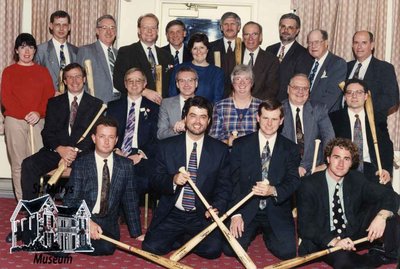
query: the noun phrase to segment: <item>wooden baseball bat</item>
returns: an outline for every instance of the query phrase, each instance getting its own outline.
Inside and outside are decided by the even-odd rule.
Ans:
[[[94,86],[93,75],[92,64],[90,59],[88,59],[84,61],[84,66],[86,71],[87,83],[88,87],[88,91],[90,95],[95,96],[95,91]]]
[[[220,51],[214,51],[214,62],[215,66],[220,67],[221,67],[221,56]]]
[[[315,172],[317,160],[319,149],[319,145],[320,147],[321,140],[317,139],[315,139],[315,146],[313,160],[311,172],[312,175]]]
[[[111,243],[112,243],[121,248],[136,254],[149,260],[166,268],[177,269],[192,269],[192,267],[173,261],[163,257],[134,247],[113,239],[104,235],[100,235],[100,238]]]
[[[31,151],[32,156],[35,152],[34,141],[33,126],[32,124],[29,124],[30,130],[30,135]]]
[[[213,210],[213,209],[192,180],[190,177],[187,181],[193,190],[200,199],[222,232],[244,266],[248,269],[256,269],[256,265],[254,263],[239,243],[230,232],[229,230]],[[184,167],[179,168],[179,172],[183,173],[188,174]]]
[[[106,104],[102,104],[102,106],[92,121],[88,127],[82,135],[78,141],[77,144],[84,140],[86,137],[88,133],[89,133],[93,126],[96,122],[100,116],[101,116],[105,109],[107,109],[107,105]]]
[[[156,92],[162,96],[162,65],[157,65],[155,66],[156,76]]]
[[[264,269],[285,269],[292,268],[299,265],[303,264],[307,262],[318,258],[337,251],[342,249],[342,248],[338,246],[339,247],[334,247],[319,251],[303,256],[280,262],[279,263],[264,267]],[[365,237],[354,241],[354,245],[355,245],[368,241],[368,237]]]
[[[345,81],[343,81],[339,83],[338,86],[342,91],[344,91]]]
[[[240,37],[237,37],[235,41],[235,59],[236,65],[238,65],[242,63],[242,41]]]
[[[65,86],[63,80],[63,69],[60,69],[58,80],[58,92],[62,94],[65,92]]]
[[[173,253],[169,258],[169,259],[174,261],[178,261],[184,257],[186,255],[197,245],[207,236],[218,226],[216,222],[213,222],[213,223],[187,242],[187,243]],[[241,200],[224,214],[220,218],[221,222],[222,221],[226,220],[229,216],[250,199],[254,194],[254,192],[250,192],[248,195]]]

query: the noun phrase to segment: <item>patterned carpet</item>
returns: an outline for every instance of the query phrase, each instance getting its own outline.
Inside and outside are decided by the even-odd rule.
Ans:
[[[12,199],[0,198],[0,213],[2,217],[0,223],[0,269],[29,268],[29,269],[42,268],[64,268],[68,269],[77,268],[84,269],[105,268],[138,268],[143,269],[164,268],[135,255],[118,249],[113,256],[97,257],[93,257],[82,254],[71,254],[72,260],[69,264],[34,264],[35,253],[19,252],[10,254],[9,251],[11,244],[7,244],[4,240],[10,230],[10,217],[17,203]],[[197,269],[236,269],[244,268],[239,260],[222,255],[219,259],[213,260],[207,260],[192,254],[181,260],[182,263]],[[280,261],[271,255],[266,249],[262,240],[261,236],[258,236],[249,248],[248,254],[259,269]],[[121,241],[132,246],[140,248],[141,243],[129,237],[126,225],[121,225]],[[308,269],[331,268],[324,263],[318,262],[302,267]],[[381,268],[394,268],[397,266],[387,266]],[[43,260],[50,256],[44,254]]]

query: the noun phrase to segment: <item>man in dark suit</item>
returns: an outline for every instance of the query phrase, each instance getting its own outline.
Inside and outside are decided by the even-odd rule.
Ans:
[[[162,48],[171,54],[174,59],[174,66],[183,62],[191,61],[193,58],[191,53],[184,44],[184,40],[186,36],[186,28],[184,23],[180,20],[172,20],[167,24],[166,29],[166,36],[169,44],[163,47]]]
[[[250,192],[254,192],[255,196],[237,211],[231,218],[230,230],[242,246],[246,250],[260,229],[262,230],[264,242],[271,253],[280,259],[288,259],[296,256],[296,241],[294,220],[291,211],[291,198],[300,183],[298,171],[300,160],[300,155],[296,144],[276,132],[282,124],[284,118],[282,104],[276,100],[266,100],[259,105],[257,120],[260,127],[259,131],[234,140],[231,156],[231,168],[234,187],[232,205],[239,201]],[[230,246],[226,245],[223,252],[230,257],[234,254]]]
[[[262,42],[262,28],[260,24],[250,21],[243,26],[243,37],[245,48],[242,53],[242,63],[245,64],[251,65],[254,75],[254,83],[252,91],[252,95],[262,100],[269,98],[276,98],[279,90],[279,63],[278,58],[274,55],[261,49],[260,45]]]
[[[323,148],[327,145],[329,141],[335,137],[332,125],[330,121],[326,107],[324,104],[318,103],[311,104],[309,100],[309,81],[306,74],[296,74],[290,81],[287,89],[288,95],[288,100],[283,101],[283,106],[285,118],[282,131],[282,135],[299,145],[301,160],[299,168],[299,175],[302,177],[311,172],[316,139],[320,139],[322,143],[321,147]],[[318,154],[317,165],[316,170],[322,170],[326,168],[323,159],[322,154]],[[318,151],[322,153],[322,150]]]
[[[399,103],[399,87],[397,82],[395,70],[393,65],[387,62],[379,60],[373,56],[374,46],[374,38],[372,33],[367,31],[359,31],[354,34],[352,48],[356,59],[347,63],[347,78],[357,78],[366,81],[370,91],[371,91],[374,108],[377,112],[387,115],[395,111]]]
[[[310,32],[307,37],[308,49],[311,56],[315,58],[314,63],[309,73],[309,78],[311,86],[310,91],[311,92],[310,97],[311,102],[320,102],[326,104],[329,113],[330,112],[335,111],[341,108],[342,92],[338,85],[345,80],[347,67],[346,62],[341,58],[328,51],[328,33],[324,30],[317,29]]]
[[[359,153],[362,164],[361,170],[366,178],[374,182],[378,182],[390,186],[391,175],[393,168],[393,154],[394,156],[393,144],[389,136],[386,119],[386,115],[378,112],[374,113],[376,131],[382,168],[382,174],[378,176],[378,168],[377,157],[371,132],[371,128],[369,123],[368,116],[364,107],[368,95],[367,93],[368,87],[365,81],[357,79],[351,79],[346,82],[344,89],[344,99],[348,107],[329,114],[336,136],[350,139],[357,144],[356,125],[357,118],[359,118],[361,125],[361,147]]]
[[[230,77],[233,70],[236,64],[235,58],[236,44],[236,39],[239,32],[241,28],[241,19],[236,13],[232,12],[227,12],[222,15],[220,22],[220,29],[223,34],[223,38],[222,38],[210,43],[211,48],[208,57],[210,63],[215,64],[214,53],[218,51],[220,55],[220,59],[221,66],[219,66],[223,69],[225,78],[224,87],[224,94],[223,98],[227,98],[231,94],[232,90],[232,86]]]
[[[277,56],[280,62],[279,72],[280,76],[280,89],[277,98],[279,101],[283,101],[288,97],[287,93],[287,89],[289,82],[293,75],[301,73],[308,74],[313,64],[313,59],[305,48],[302,46],[295,40],[299,33],[301,24],[300,19],[295,13],[289,13],[281,16],[279,23],[280,42],[267,47],[266,51],[271,53]]]
[[[78,51],[77,47],[71,44],[66,41],[71,29],[71,20],[70,16],[66,11],[59,10],[51,14],[50,19],[49,30],[53,37],[52,39],[44,43],[38,45],[37,51],[35,57],[35,62],[48,68],[50,74],[52,78],[55,90],[59,88],[60,74],[60,69],[63,69],[67,65],[76,61],[76,55]]]
[[[88,136],[78,143],[81,137],[88,127],[102,106],[102,101],[87,94],[84,90],[84,84],[86,80],[86,72],[78,63],[72,63],[65,67],[63,75],[63,80],[67,90],[64,94],[49,99],[47,107],[44,128],[42,131],[42,135],[44,147],[40,151],[24,160],[22,164],[21,179],[24,200],[30,200],[38,197],[40,190],[40,177],[57,167],[60,162],[64,162],[65,167],[69,166],[77,157],[85,154],[93,148],[93,143]]]
[[[127,70],[133,67],[140,68],[145,74],[147,81],[147,89],[143,92],[143,96],[152,101],[159,104],[161,103],[161,99],[168,96],[169,75],[170,75],[169,71],[173,66],[173,58],[171,54],[160,48],[155,45],[158,35],[159,19],[153,14],[149,13],[139,17],[137,22],[139,41],[130,45],[122,47],[119,50],[114,69],[113,79],[115,88],[125,95],[127,91],[124,82],[124,76]],[[156,70],[155,69],[156,65],[161,65],[162,79],[162,96],[156,92],[155,74]]]
[[[115,19],[110,15],[103,15],[96,20],[96,35],[98,39],[96,42],[79,48],[77,56],[77,62],[83,65],[86,60],[90,60],[92,65],[94,88],[94,96],[100,99],[105,103],[120,98],[120,92],[116,90],[113,86],[112,74],[114,69],[115,59],[118,51],[112,47],[115,40],[117,28]]]
[[[140,210],[138,206],[138,196],[136,192],[136,188],[134,176],[133,166],[129,160],[112,152],[118,139],[117,132],[118,125],[116,121],[107,117],[101,117],[96,123],[94,127],[94,133],[90,136],[95,146],[95,150],[79,159],[74,163],[68,183],[69,189],[73,190],[65,195],[63,204],[72,207],[77,207],[84,199],[92,215],[90,222],[90,234],[92,245],[95,250],[91,255],[112,255],[116,249],[115,245],[104,240],[99,240],[101,234],[103,234],[119,241],[120,237],[118,218],[120,209],[124,210],[129,230],[131,236],[140,240],[141,231],[140,218]]]
[[[135,166],[135,172],[139,195],[140,194],[147,191],[148,187],[148,178],[149,168],[150,160],[154,158],[156,153],[157,137],[157,124],[158,120],[159,106],[141,95],[146,86],[147,81],[143,71],[138,68],[131,68],[126,72],[124,80],[128,95],[109,103],[107,111],[107,115],[116,119],[119,125],[118,133],[117,154],[128,157]]]
[[[299,255],[303,255],[331,247],[340,247],[344,249],[325,256],[323,260],[334,268],[374,268],[379,266],[384,262],[391,262],[383,255],[378,255],[371,251],[365,256],[357,255],[354,240],[367,236],[370,243],[384,235],[386,253],[397,250],[396,243],[399,237],[392,233],[397,222],[396,218],[391,218],[399,210],[394,191],[377,184],[366,180],[362,174],[357,171],[353,171],[349,168],[358,162],[358,151],[356,145],[346,138],[337,138],[329,143],[325,150],[325,155],[327,162],[328,168],[303,179],[300,187],[297,192],[298,222],[299,235],[302,240],[299,249]],[[375,212],[368,212],[376,206]]]
[[[228,146],[206,134],[212,115],[212,104],[201,96],[196,96],[187,100],[183,109],[186,126],[186,132],[180,135],[168,138],[160,141],[159,148],[151,181],[153,187],[161,196],[149,228],[142,246],[144,250],[160,255],[166,254],[198,233],[210,224],[210,214],[197,196],[195,196],[191,187],[187,182],[190,172],[190,177],[217,214],[225,212],[227,204],[232,190],[229,175]],[[219,231],[214,231],[193,249],[195,254],[210,259],[220,257],[222,246],[221,239],[222,235]],[[186,167],[189,172],[185,173],[178,172],[181,167]]]

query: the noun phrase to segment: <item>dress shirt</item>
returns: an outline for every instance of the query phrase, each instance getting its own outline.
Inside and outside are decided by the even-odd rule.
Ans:
[[[108,55],[108,47],[103,43],[99,40],[99,42],[101,46],[107,62],[107,66],[111,77],[111,81],[112,83],[113,73],[111,71],[109,58]],[[113,48],[111,45],[111,51],[114,56],[115,61],[116,59],[116,54],[115,56]],[[113,93],[119,93],[119,91],[113,87]]]
[[[96,166],[98,187],[97,196],[96,202],[93,208],[92,213],[95,214],[100,212],[101,193],[102,187],[102,176],[105,158],[104,158],[97,154],[96,150],[94,153],[95,154],[95,158]],[[113,155],[112,153],[106,158],[107,160],[107,165],[109,169],[110,178],[110,182],[112,178],[113,166]]]
[[[243,60],[243,64],[247,65],[249,62],[251,58],[249,53],[251,52],[246,48],[244,53]],[[253,67],[256,63],[256,61],[258,53],[260,49],[260,47],[259,47],[251,53],[253,53]]]
[[[291,43],[284,45],[281,43],[280,47],[276,56],[279,58],[282,47],[283,46],[285,46],[283,58],[284,58],[287,53],[290,49],[293,44],[294,44],[295,40],[291,42]]]
[[[58,63],[60,63],[60,46],[63,45],[64,45],[63,50],[65,58],[65,64],[67,65],[71,63],[70,58],[69,51],[68,47],[67,42],[61,43],[54,38],[52,38],[53,43],[55,48],[57,57],[58,59]]]
[[[228,48],[229,46],[228,41],[231,41],[231,46],[233,52],[235,50],[236,40],[237,39],[230,40],[224,37],[223,38],[223,39],[225,51],[227,53]]]
[[[173,57],[175,57],[176,53],[176,51],[179,51],[178,58],[179,60],[179,64],[183,62],[183,58],[184,46],[182,42],[182,46],[178,50],[175,48],[170,44],[169,46],[170,48],[170,52]],[[147,49],[146,51],[148,51]]]
[[[369,57],[362,62],[356,61],[351,73],[350,72],[349,78],[353,78],[355,71],[356,70],[359,63],[363,64],[362,65],[359,72],[359,79],[363,79],[365,75],[369,65],[372,58],[372,53]]]
[[[330,229],[332,232],[335,228],[333,222],[333,214],[332,210],[333,196],[335,192],[336,184],[339,183],[340,186],[339,191],[339,197],[343,212],[344,220],[345,224],[347,224],[347,220],[345,212],[344,200],[343,195],[343,178],[341,178],[338,183],[336,180],[334,180],[329,174],[327,169],[325,172],[326,177],[326,181],[328,186],[329,204],[328,209],[329,207],[330,225]]]
[[[262,154],[262,153],[267,141],[269,142],[270,154],[271,158],[272,158],[274,147],[276,141],[277,135],[277,133],[273,134],[270,138],[267,139],[262,132],[260,128],[259,133],[259,140],[260,158]]]
[[[354,112],[349,109],[348,108],[348,113],[350,121],[351,131],[351,136],[353,141],[354,133],[354,126],[356,118],[355,119],[355,114],[358,114],[361,124],[362,131],[363,147],[363,161],[366,162],[371,162],[368,145],[366,133],[365,115],[365,111],[364,109],[357,113]]]
[[[297,108],[301,109],[300,110],[299,114],[301,125],[303,135],[304,133],[304,129],[303,112],[303,105],[299,106],[296,106],[292,104],[289,102],[291,110],[293,121],[293,125],[295,136],[296,143],[297,143],[296,126],[296,122]]]
[[[141,96],[135,100],[132,100],[128,95],[128,99],[127,118],[127,122],[128,120],[129,112],[133,102],[135,103],[135,124],[133,137],[132,142],[132,148],[138,148],[138,137],[137,139],[138,133],[138,127],[140,118],[140,109],[142,98],[142,96]]]
[[[155,45],[154,44],[150,46],[147,45],[141,41],[140,42],[142,46],[146,56],[149,61],[148,57],[149,59],[148,53],[149,55],[148,47],[150,47],[155,59],[156,63],[157,66],[159,64],[157,54],[155,47]]]
[[[83,91],[82,90],[79,94],[75,95],[74,95],[68,91],[67,91],[69,102],[69,107],[70,109],[75,96],[77,97],[78,109],[79,111],[79,105],[83,95]],[[68,127],[69,135],[71,134],[71,127],[68,123]]]

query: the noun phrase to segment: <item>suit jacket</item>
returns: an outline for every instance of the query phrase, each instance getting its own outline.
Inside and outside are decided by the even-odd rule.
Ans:
[[[341,82],[345,80],[347,67],[346,62],[341,58],[329,52],[324,62],[317,75],[315,76],[311,91],[310,97],[311,103],[318,102],[323,103],[327,105],[328,112],[337,111],[341,106],[342,96],[342,92],[338,85]]]
[[[256,97],[262,100],[270,98],[276,98],[278,94],[279,90],[279,61],[277,57],[269,52],[264,51],[260,48],[255,62],[253,67],[254,79],[254,84],[252,90],[252,96]],[[242,63],[243,61],[244,53],[245,49],[243,49],[242,54]],[[242,48],[245,48],[244,44]]]
[[[313,158],[315,146],[315,139],[320,139],[322,143],[320,147],[318,158],[317,165],[324,162],[323,154],[323,150],[331,139],[335,138],[335,134],[327,112],[326,106],[323,104],[317,103],[313,105],[308,100],[303,107],[303,112],[302,120],[304,135],[304,152],[300,164],[308,173],[311,172]],[[281,134],[290,140],[296,143],[295,119],[293,117],[289,101],[285,100],[283,104],[285,118],[284,119],[284,126]]]
[[[297,145],[283,136],[278,134],[273,151],[269,167],[268,178],[272,186],[275,186],[277,193],[277,197],[273,198],[267,198],[267,205],[266,209],[269,221],[276,237],[282,232],[290,230],[294,230],[294,223],[291,211],[291,198],[298,187],[300,183],[298,171],[298,167],[300,162],[300,155]],[[233,145],[231,155],[231,169],[234,188],[231,207],[239,201],[251,191],[256,182],[262,180],[261,154],[259,147],[259,131],[254,133],[235,139]],[[260,197],[255,196],[236,212],[242,215],[245,227],[252,222],[259,208]]]
[[[128,225],[130,236],[137,237],[141,234],[140,213],[139,204],[134,175],[132,162],[128,159],[113,153],[113,166],[111,182],[109,191],[108,210],[105,217],[100,217],[96,214],[92,215],[91,219],[106,231],[112,235],[112,237],[118,240],[120,237],[118,220],[122,208],[125,214],[125,220]],[[63,200],[64,205],[71,206],[79,206],[80,202],[84,199],[91,213],[96,203],[98,191],[98,177],[94,152],[93,152],[78,159],[74,162],[68,184],[70,192],[67,192]]]
[[[155,162],[154,173],[151,178],[151,184],[155,191],[161,195],[159,202],[150,225],[149,230],[154,229],[159,223],[163,221],[174,207],[182,188],[181,186],[177,186],[175,191],[173,185],[173,177],[182,166],[186,167],[186,133],[180,135],[168,138],[160,141]],[[198,166],[197,174],[196,185],[210,205],[219,210],[220,214],[225,212],[232,190],[231,181],[229,177],[229,172],[228,147],[221,142],[206,135],[204,139],[201,156]],[[206,209],[198,197],[195,198],[196,215],[203,220]]]
[[[378,143],[381,160],[382,167],[390,173],[392,173],[393,167],[393,157],[394,153],[393,148],[393,144],[391,140],[388,132],[386,118],[386,114],[378,114],[380,113],[374,115]],[[345,108],[329,114],[335,133],[336,137],[340,137],[347,138],[352,140],[350,120],[347,107]],[[365,121],[367,141],[371,161],[377,168],[377,161],[376,154],[370,127],[367,114],[365,112]]]
[[[328,186],[326,180],[325,171],[317,172],[312,175],[302,179],[301,185],[296,194],[298,213],[298,228],[299,236],[302,240],[299,249],[299,255],[310,253],[327,248],[328,243],[335,237],[330,230],[330,211]],[[371,221],[366,219],[366,207],[373,205],[378,205],[380,209],[385,209],[396,213],[398,209],[398,205],[393,191],[381,185],[366,180],[360,172],[356,171],[351,171],[343,178],[343,200],[344,210],[347,221],[345,233],[342,237],[349,237],[353,240],[366,236],[366,229]]]
[[[373,104],[376,111],[387,115],[388,109],[399,104],[399,87],[397,82],[395,70],[393,65],[387,62],[379,60],[373,56],[363,79],[367,84],[372,95]],[[355,60],[347,63],[347,76],[348,78],[356,62]]]
[[[47,106],[44,129],[42,131],[42,135],[44,147],[48,150],[54,150],[59,146],[70,146],[79,148],[83,153],[87,153],[88,151],[93,149],[93,143],[89,134],[79,143],[77,143],[80,138],[86,130],[100,109],[102,104],[102,101],[84,92],[78,108],[76,118],[70,135],[68,131],[70,112],[70,105],[67,91],[63,94],[49,99]]]
[[[280,83],[280,89],[278,95],[278,100],[282,101],[288,98],[287,92],[287,88],[291,78],[296,74],[301,73],[308,75],[311,68],[313,64],[313,57],[308,53],[307,49],[302,46],[295,40],[290,49],[286,53],[279,67]],[[272,53],[273,55],[277,55],[281,45],[280,42],[267,47],[265,51]]]
[[[113,83],[110,71],[108,62],[107,61],[108,55],[105,54],[99,40],[96,42],[79,48],[76,61],[84,67],[84,60],[91,60],[92,65],[94,86],[95,92],[95,96],[100,99],[105,103],[113,100]],[[114,55],[117,56],[118,50],[113,48]]]
[[[164,139],[173,136],[178,135],[173,130],[175,123],[182,119],[182,112],[180,106],[180,95],[163,99],[160,108],[158,120],[158,124],[157,139]]]
[[[139,41],[130,45],[121,47],[118,53],[115,64],[113,77],[114,87],[122,93],[125,94],[127,93],[124,83],[124,78],[126,71],[133,67],[137,67],[141,69],[144,73],[147,79],[147,84],[146,88],[154,90],[156,89],[156,84],[153,78],[150,64],[147,57],[147,52],[144,51],[140,41]],[[170,70],[173,66],[173,58],[171,54],[160,48],[156,46],[156,52],[159,64],[162,65],[162,97],[168,97],[168,88],[169,84]]]
[[[185,45],[184,44],[183,53],[183,61],[179,63],[190,61],[194,60],[193,59],[193,57],[191,53]],[[163,49],[169,53],[170,53],[173,58],[175,57],[175,52],[177,51],[172,51],[169,43],[165,46],[161,47],[161,49]]]
[[[44,43],[38,45],[36,54],[35,55],[35,62],[48,68],[50,74],[52,78],[55,89],[58,89],[58,82],[60,70],[60,66],[56,51],[52,39]],[[68,51],[71,63],[76,62],[76,56],[78,52],[78,48],[70,43],[67,43]]]

